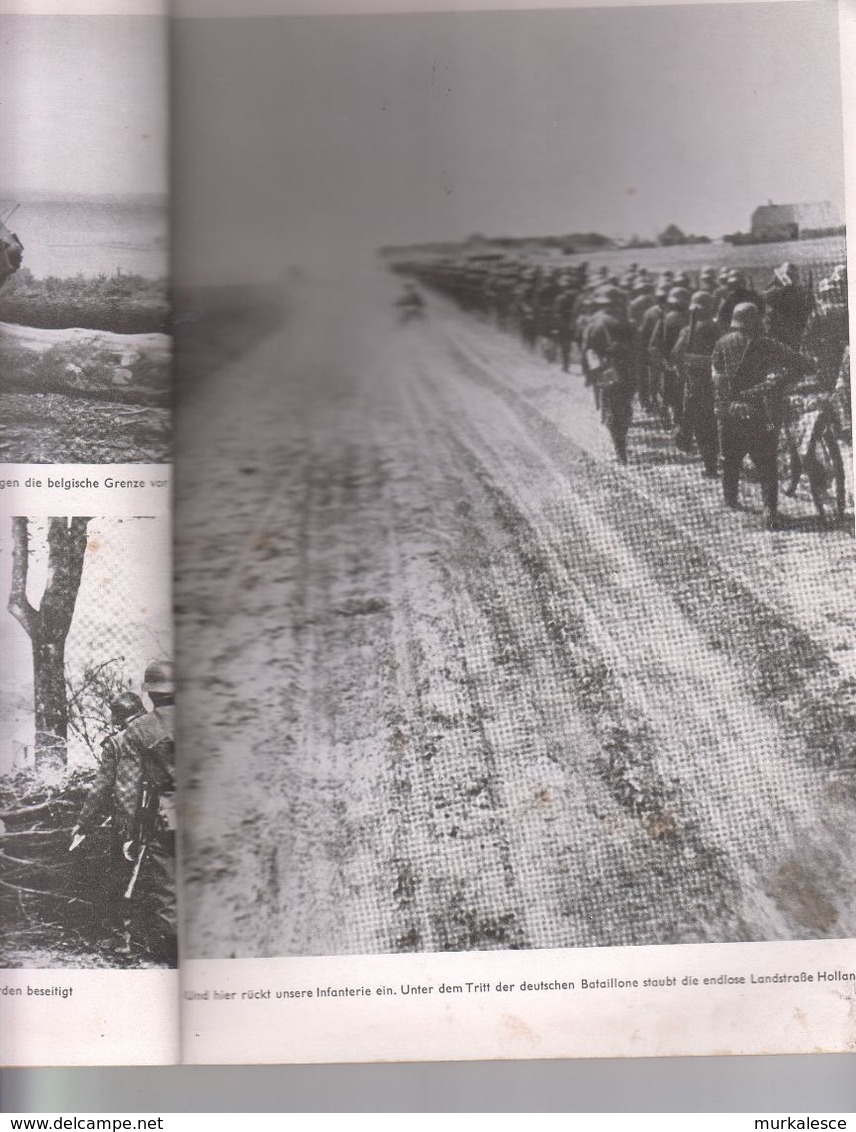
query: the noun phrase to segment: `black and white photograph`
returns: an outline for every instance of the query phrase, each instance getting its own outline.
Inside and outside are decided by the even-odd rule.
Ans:
[[[168,111],[167,30],[164,15],[29,15],[4,13],[0,57],[0,136],[4,140],[0,183],[0,462],[12,463],[96,464],[167,461],[171,454],[171,377],[167,155]]]
[[[230,5],[187,3],[175,26],[175,246],[179,468],[176,504],[177,627],[187,812],[182,863],[190,960],[845,939],[856,935],[852,881],[856,868],[856,612],[846,236],[837,5],[797,1],[529,11],[245,17]]]
[[[169,522],[154,518],[93,518],[77,517],[5,518],[0,533],[0,575],[3,591],[0,643],[4,658],[0,706],[0,964],[3,968],[144,968],[176,966],[174,689],[169,573],[170,565]]]

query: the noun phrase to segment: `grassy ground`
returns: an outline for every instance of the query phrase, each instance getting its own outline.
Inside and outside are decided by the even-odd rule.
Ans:
[[[33,393],[1,391],[0,399],[0,460],[17,463],[83,463],[164,462],[171,457],[172,413],[169,407],[127,405],[66,396],[59,393]]]

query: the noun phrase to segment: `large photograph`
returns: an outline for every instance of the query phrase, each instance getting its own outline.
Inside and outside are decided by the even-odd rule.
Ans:
[[[0,129],[4,149],[0,188],[0,461],[15,463],[113,463],[166,461],[171,451],[171,364],[169,331],[167,157],[167,24],[162,16],[4,15],[0,56]]]
[[[0,640],[4,663],[0,705],[0,966],[8,968],[147,968],[176,966],[174,727],[169,522],[153,518],[22,517],[4,518],[0,538],[0,582],[3,594]]]
[[[180,470],[177,500],[178,620],[187,801],[184,859],[189,958],[376,954],[848,938],[854,936],[856,643],[848,312],[838,30],[835,4],[794,2],[455,14],[178,19],[176,30],[176,244]]]

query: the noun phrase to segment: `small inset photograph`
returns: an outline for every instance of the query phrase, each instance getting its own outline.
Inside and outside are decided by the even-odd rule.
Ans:
[[[161,518],[12,517],[0,525],[0,584],[3,596],[0,636],[4,665],[0,693],[0,968],[143,968],[176,966],[174,755],[174,685],[171,635],[169,522]]]
[[[15,463],[154,463],[169,460],[171,449],[171,362],[168,285],[168,220],[166,174],[166,48],[164,20],[154,16],[8,16],[4,16],[0,61],[0,133],[15,158],[0,173],[0,461]]]

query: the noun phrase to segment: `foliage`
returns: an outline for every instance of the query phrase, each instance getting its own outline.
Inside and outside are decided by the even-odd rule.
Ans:
[[[100,663],[91,660],[85,665],[77,678],[73,680],[66,671],[66,682],[70,729],[91,750],[95,752],[99,735],[111,727],[110,704],[121,694],[129,690],[130,686],[125,674],[124,657],[116,657]]]
[[[88,836],[75,852],[68,852],[72,828],[93,784],[94,772],[75,769],[48,784],[35,770],[22,771],[0,778],[0,966],[137,967],[160,961],[148,952],[146,943],[135,938],[132,948],[119,953],[115,922],[122,911],[121,894],[127,880],[116,852],[109,823]]]
[[[168,288],[165,280],[152,280],[142,276],[118,272],[112,275],[101,274],[95,277],[76,276],[69,278],[48,277],[37,280],[28,269],[22,268],[6,282],[0,295],[0,320],[45,329],[62,329],[78,327],[130,334],[168,331],[170,322]]]
[[[112,345],[94,337],[66,342],[38,351],[16,342],[12,334],[0,335],[0,374],[7,389],[22,388],[32,392],[73,394],[78,392],[89,397],[101,397],[109,401],[145,404],[168,404],[171,392],[171,368],[163,356],[143,350],[135,351],[128,368],[118,364],[118,353]]]

